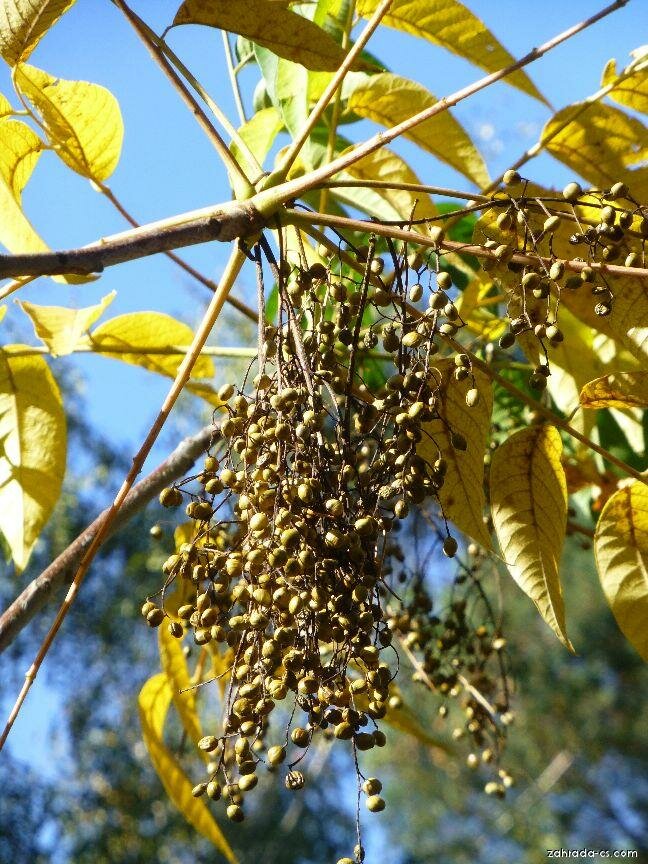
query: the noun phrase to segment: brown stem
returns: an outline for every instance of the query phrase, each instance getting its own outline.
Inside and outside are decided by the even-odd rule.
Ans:
[[[0,740],[0,750],[4,744],[46,655],[64,620],[77,594],[86,573],[121,508],[176,401],[189,378],[193,367],[224,304],[225,299],[245,259],[244,254],[236,247],[232,252],[218,290],[213,296],[194,337],[190,350],[181,363],[173,383],[156,419],[134,459],[131,467],[112,504],[108,509],[78,567],[74,579],[53,623],[25,677],[25,681],[9,716]]]
[[[6,649],[29,622],[62,586],[71,582],[80,561],[93,539],[107,512],[105,509],[93,522],[88,525],[46,569],[31,582],[0,616],[0,652]],[[195,435],[184,439],[166,459],[146,477],[133,487],[109,530],[106,534],[106,539],[112,536],[172,482],[186,474],[217,433],[215,426],[208,426]]]
[[[380,223],[307,211],[286,209],[286,217],[289,223],[301,227],[313,225],[321,225],[342,230],[372,233],[436,250],[443,250],[472,255],[476,257],[495,261],[499,260],[495,251],[476,244],[467,244],[447,239],[433,240],[423,234],[416,231],[399,228],[395,226],[385,226]],[[575,272],[579,272],[586,268],[614,276],[625,276],[637,278],[648,278],[648,268],[629,267],[574,259],[563,262],[565,269]],[[508,260],[523,265],[535,267],[539,264],[549,269],[554,259],[524,253],[513,253]]]

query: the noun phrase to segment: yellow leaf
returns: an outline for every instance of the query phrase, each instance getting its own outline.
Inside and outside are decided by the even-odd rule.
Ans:
[[[60,356],[71,353],[77,348],[79,342],[91,325],[95,323],[116,296],[116,291],[112,292],[103,297],[99,304],[79,309],[54,306],[41,306],[24,301],[19,303],[24,312],[29,316],[33,323],[36,336],[42,340],[53,355]]]
[[[186,389],[194,395],[203,399],[214,407],[221,408],[226,404],[219,398],[216,390],[210,384],[203,382],[190,382],[186,385]]]
[[[108,320],[93,330],[87,342],[92,348],[105,355],[174,378],[186,350],[194,337],[190,327],[166,314],[152,311],[142,311],[122,315]],[[198,378],[211,378],[215,375],[213,363],[209,357],[200,357],[193,368],[192,376]]]
[[[21,356],[17,353],[27,346],[13,345],[0,350],[0,529],[8,542],[16,568],[20,570],[25,569],[34,546],[58,499],[65,471],[66,455],[66,421],[60,392],[45,360],[40,356]]]
[[[284,125],[283,121],[275,107],[271,106],[258,111],[244,124],[238,130],[240,136],[247,145],[259,164],[263,165],[277,135]],[[252,171],[253,166],[248,165],[244,155],[234,141],[230,148],[235,157],[247,170]]]
[[[582,407],[595,409],[612,407],[617,408],[636,407],[641,408],[648,407],[648,372],[643,371],[635,372],[613,372],[589,382],[582,389],[580,395],[580,403]]]
[[[414,738],[422,744],[433,749],[440,750],[446,753],[450,753],[451,751],[447,744],[439,738],[430,734],[421,724],[417,718],[415,712],[407,705],[403,703],[399,708],[395,708],[389,707],[386,714],[383,722],[395,729]]]
[[[300,64],[309,69],[323,71],[336,71],[346,54],[330,35],[311,21],[290,10],[287,3],[274,0],[255,0],[254,4],[246,0],[185,0],[176,14],[172,25],[201,24],[218,28],[245,36],[279,56]]]
[[[484,477],[483,457],[486,450],[492,407],[492,387],[489,379],[480,370],[474,369],[475,385],[479,393],[479,402],[470,409],[465,400],[467,390],[474,385],[470,382],[457,382],[453,375],[454,363],[448,359],[435,362],[440,382],[440,401],[439,413],[442,419],[436,419],[425,424],[423,437],[418,447],[418,453],[432,465],[440,454],[447,460],[447,470],[444,482],[438,495],[444,514],[465,534],[487,548],[491,548],[491,540],[483,521],[485,498],[483,483]],[[462,433],[467,442],[467,449],[462,452],[451,447],[448,429]]]
[[[165,720],[172,697],[171,687],[165,673],[158,673],[149,679],[143,686],[138,699],[138,705],[143,738],[152,763],[170,799],[190,824],[219,849],[231,864],[237,864],[237,859],[218,826],[204,801],[200,798],[194,798],[191,793],[193,786],[177,760],[164,745],[162,738]]]
[[[6,305],[2,305],[1,307],[0,305],[0,322],[3,320],[7,312],[7,307]]]
[[[430,107],[438,101],[428,90],[418,83],[390,73],[382,73],[370,76],[363,73],[352,73],[347,76],[344,91],[348,96],[348,110],[362,117],[389,128]],[[482,187],[488,185],[489,177],[484,160],[464,129],[448,110],[411,129],[405,136]]]
[[[584,112],[581,104],[577,103],[559,111],[545,126],[541,138],[548,152],[598,188],[604,189],[619,181],[626,182],[637,200],[642,200],[648,192],[648,167],[644,167],[648,158],[648,130],[641,121],[612,106],[599,103],[590,104]]]
[[[644,660],[648,661],[648,489],[644,483],[635,482],[620,489],[608,499],[600,515],[594,536],[594,548],[598,573],[606,599],[622,632]]]
[[[601,82],[602,86],[614,85],[609,94],[610,98],[621,104],[643,113],[648,113],[648,64],[643,65],[643,68],[635,69],[632,73],[620,80],[616,68],[616,61],[612,58],[605,67]]]
[[[67,165],[83,176],[99,182],[109,178],[116,166],[120,157],[123,135],[123,122],[117,100],[107,89],[99,85],[83,81],[69,81],[57,78],[35,67],[23,64],[16,68],[15,81],[17,88],[38,110],[53,148]]]
[[[176,638],[171,635],[167,626],[158,627],[158,640],[162,671],[166,674],[171,690],[173,702],[180,717],[184,729],[191,740],[196,744],[202,736],[202,730],[196,707],[196,690],[191,688],[192,683],[182,645],[182,640]]]
[[[488,72],[494,72],[513,63],[515,58],[503,47],[482,21],[461,3],[456,0],[396,0],[383,19],[384,24],[437,44],[462,57]],[[546,101],[526,74],[518,70],[503,80],[542,101]],[[357,10],[360,15],[370,17],[379,4],[380,0],[359,0]]]
[[[0,120],[7,117],[14,113],[11,104],[4,95],[0,93]]]
[[[20,121],[8,119],[0,123],[0,173],[19,204],[21,200],[21,194],[33,171],[44,147],[43,143],[36,133],[28,126]]]
[[[396,189],[362,189],[338,187],[335,191],[338,198],[357,206],[357,199],[353,196],[359,192],[367,192],[376,197],[383,206],[387,206],[393,215],[387,215],[383,218],[405,220],[430,218],[437,215],[437,210],[429,195],[424,193],[417,193]],[[350,166],[346,171],[336,175],[336,180],[348,179],[397,183],[420,184],[420,180],[407,163],[399,156],[386,148],[381,148]],[[373,214],[379,218],[380,214],[375,207]]]
[[[12,66],[27,58],[44,35],[73,4],[76,0],[3,0],[0,4],[0,53],[7,63]]]
[[[569,650],[574,649],[566,634],[564,606],[559,575],[559,563],[566,530],[567,506],[566,478],[561,463],[562,443],[557,430],[551,426],[537,425],[517,432],[498,447],[493,456],[490,475],[490,490],[492,519],[503,557],[514,580],[533,601],[542,617]]]

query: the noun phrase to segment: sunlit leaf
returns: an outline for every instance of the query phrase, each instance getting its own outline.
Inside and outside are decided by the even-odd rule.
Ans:
[[[9,65],[14,66],[19,62],[25,60],[34,49],[40,40],[64,13],[74,4],[75,0],[3,0],[0,4],[0,53]]]
[[[13,113],[13,109],[10,102],[4,95],[0,93],[0,120],[9,116]]]
[[[259,164],[263,164],[278,134],[284,126],[283,121],[274,105],[258,111],[244,124],[238,130],[240,136],[247,145]],[[231,145],[231,149],[237,160],[243,164],[244,168],[252,170],[252,166],[248,166],[244,156],[234,141]]]
[[[621,79],[616,70],[616,61],[612,58],[607,64],[602,75],[601,86],[607,86],[613,83],[613,88],[608,95],[612,99],[618,103],[643,113],[648,113],[648,62],[645,62],[648,58],[644,57],[643,68],[636,69],[632,73]]]
[[[201,24],[215,27],[247,37],[275,54],[313,70],[334,71],[338,68],[345,56],[344,52],[334,39],[324,30],[311,21],[289,9],[287,3],[270,0],[255,0],[254,4],[246,0],[184,0],[176,14],[172,25]]]
[[[640,120],[615,107],[599,103],[591,103],[584,112],[581,105],[577,103],[559,111],[545,126],[541,138],[550,153],[596,187],[604,189],[619,181],[627,183],[635,196],[641,201],[648,192],[648,130]]]
[[[635,372],[615,372],[598,378],[587,383],[582,389],[580,395],[580,405],[585,408],[603,408],[614,407],[619,408],[630,407],[643,408],[648,407],[648,372],[643,371]]]
[[[15,77],[16,85],[24,96],[34,105],[41,117],[52,146],[64,162],[76,172],[95,181],[103,181],[111,175],[119,160],[123,136],[123,122],[117,100],[107,89],[99,85],[82,81],[69,81],[57,78],[44,71],[31,66],[23,64],[16,68]]]
[[[28,181],[40,157],[44,144],[35,132],[23,122],[10,119],[0,123],[0,173],[6,183],[12,191],[16,199],[20,204],[22,192]]]
[[[196,744],[202,736],[202,729],[196,706],[196,690],[191,688],[192,683],[187,666],[187,662],[182,645],[182,640],[177,639],[170,634],[168,627],[163,624],[158,629],[158,641],[162,672],[166,674],[171,690],[174,705],[180,717],[184,729],[191,740]]]
[[[152,763],[170,799],[188,822],[201,834],[213,843],[223,854],[231,864],[237,864],[237,859],[203,800],[192,796],[193,785],[176,759],[163,743],[163,732],[165,720],[172,697],[171,685],[165,673],[159,673],[150,678],[143,686],[138,698],[138,706],[143,738]]]
[[[441,418],[424,424],[423,437],[418,447],[418,453],[432,465],[441,454],[447,461],[447,470],[444,482],[439,493],[439,500],[445,515],[465,534],[487,548],[491,548],[491,540],[483,520],[485,502],[484,485],[484,454],[486,450],[492,406],[492,390],[490,381],[480,370],[474,369],[475,386],[479,393],[479,399],[475,407],[469,408],[466,403],[466,392],[473,384],[466,381],[458,382],[453,375],[455,367],[451,360],[435,362],[435,378],[440,379],[440,402],[439,413]],[[450,444],[449,430],[461,432],[467,443],[466,451],[455,450]]]
[[[574,649],[566,634],[564,605],[559,575],[559,564],[566,531],[567,495],[565,475],[561,463],[562,443],[556,428],[538,424],[519,431],[502,443],[493,454],[490,475],[490,491],[492,520],[504,560],[514,580],[533,601],[542,617],[569,650]]]
[[[363,73],[349,73],[344,86],[344,92],[348,97],[347,109],[353,113],[389,128],[430,107],[438,101],[426,88],[416,82],[387,72],[369,76]],[[423,148],[471,179],[479,186],[486,186],[490,180],[483,158],[464,129],[449,111],[444,111],[412,129],[406,136]]]
[[[88,307],[77,309],[55,306],[41,306],[25,301],[18,303],[32,321],[36,335],[43,341],[53,355],[59,356],[71,353],[77,348],[81,338],[88,330],[91,325],[97,321],[116,296],[116,292],[112,291],[101,300],[98,304]]]
[[[7,307],[6,305],[2,305],[1,307],[0,305],[0,323],[3,320],[7,312]]]
[[[595,533],[594,546],[597,567],[602,587],[618,625],[626,637],[644,660],[648,661],[648,488],[642,482],[635,482],[618,490],[606,503],[599,518]]]
[[[12,345],[0,350],[0,528],[9,546],[17,569],[22,570],[26,566],[34,546],[58,499],[65,471],[66,457],[66,421],[60,391],[43,356],[19,356],[26,346]]]
[[[395,0],[383,20],[384,24],[437,44],[462,57],[488,72],[494,72],[513,63],[515,58],[503,47],[482,21],[461,3],[456,0]],[[533,83],[523,71],[519,70],[504,78],[505,81],[537,99],[545,101]],[[379,5],[380,0],[358,0],[357,12],[368,18]]]
[[[192,341],[193,333],[189,326],[164,313],[140,311],[118,316],[103,323],[93,330],[86,344],[102,354],[174,378],[185,352]],[[210,357],[201,356],[197,361],[191,375],[197,378],[210,378],[214,376],[214,367]]]

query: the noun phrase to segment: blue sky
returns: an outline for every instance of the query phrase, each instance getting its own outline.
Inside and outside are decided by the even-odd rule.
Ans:
[[[105,0],[85,0],[74,7],[38,47],[30,62],[59,77],[90,80],[107,86],[120,101],[126,128],[122,160],[109,182],[115,193],[140,221],[148,221],[225,200],[228,196],[227,179],[210,144],[115,8]],[[172,313],[193,326],[200,318],[207,293],[160,255],[109,270],[94,284],[68,287],[42,279],[25,288],[21,298],[39,303],[75,306],[91,305],[114,288],[118,294],[106,317],[144,308]],[[638,23],[647,0],[637,0],[531,66],[528,72],[556,109],[597,91],[603,66],[613,56],[622,68],[631,50],[647,40]],[[41,234],[53,248],[71,248],[124,229],[122,218],[86,182],[64,166],[51,154],[44,155],[24,195],[25,210]],[[168,381],[108,359],[85,357],[74,361],[85,380],[89,419],[119,444],[136,450],[168,390]],[[550,110],[501,82],[457,107],[455,112],[483,152],[493,177],[536,141]],[[602,7],[589,0],[543,0],[542,4],[512,0],[473,0],[466,5],[482,17],[507,48],[518,56]],[[417,79],[439,97],[480,77],[480,71],[438,47],[386,29],[369,46],[394,72]],[[183,27],[169,35],[169,43],[234,119],[219,33],[208,28]],[[17,725],[12,743],[17,754],[29,755],[33,730],[44,730],[56,704],[56,694],[38,682]],[[465,189],[470,185],[453,171],[407,144],[398,146],[425,182]],[[212,279],[218,276],[228,251],[217,243],[181,253]],[[549,157],[542,156],[529,166],[526,174],[544,183],[561,186],[572,175]],[[170,22],[178,1],[138,2],[137,9],[158,32]],[[12,302],[4,325],[5,341],[33,340],[21,312]],[[220,324],[212,337],[214,345],[233,341],[227,325]],[[237,287],[238,296],[249,296],[254,273],[246,272]],[[0,91],[11,93],[8,73],[1,69]],[[155,450],[149,465],[163,457],[167,440]],[[222,378],[227,376],[226,361],[220,361]],[[244,79],[252,87],[252,74]]]

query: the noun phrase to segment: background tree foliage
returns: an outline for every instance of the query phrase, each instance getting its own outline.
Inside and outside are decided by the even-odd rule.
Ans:
[[[53,643],[51,665],[84,682],[64,699],[65,760],[40,775],[8,758],[0,858],[15,861],[212,861],[214,845],[227,860],[318,862],[350,854],[354,834],[354,776],[380,775],[389,805],[380,827],[366,836],[367,860],[383,845],[394,861],[530,861],[548,847],[648,849],[646,743],[640,711],[648,650],[648,494],[645,470],[648,190],[648,70],[645,47],[622,70],[610,59],[596,94],[552,113],[537,142],[502,178],[491,178],[485,158],[450,108],[499,78],[549,107],[526,70],[553,42],[518,63],[480,19],[459,1],[321,0],[317,2],[186,0],[159,36],[121,0],[113,0],[198,121],[228,171],[233,200],[140,227],[107,184],[119,161],[125,131],[117,99],[99,84],[60,78],[27,62],[36,46],[74,2],[4,0],[0,4],[0,53],[10,68],[14,94],[0,97],[0,184],[1,298],[25,294],[38,276],[81,287],[115,264],[162,252],[213,294],[197,330],[159,310],[110,315],[114,292],[83,308],[17,302],[36,338],[0,349],[0,528],[7,555],[0,631],[9,683],[15,683],[43,642],[2,738],[3,742],[68,610],[66,633]],[[206,461],[200,490],[184,481],[161,494],[164,506],[188,500],[189,523],[171,525],[166,511],[139,513],[154,494],[145,483],[128,495],[178,397],[193,418],[208,409],[225,441],[240,433],[237,402],[215,384],[218,358],[229,350],[205,344],[226,300],[246,321],[231,328],[249,342],[228,356],[245,358],[236,385],[274,369],[294,370],[311,399],[321,354],[334,366],[317,399],[339,405],[338,420],[316,434],[350,442],[372,409],[384,424],[374,462],[383,448],[426,477],[378,495],[397,502],[344,517],[373,543],[387,575],[369,584],[380,610],[371,647],[353,621],[336,635],[337,606],[327,605],[315,657],[341,641],[351,650],[347,683],[358,682],[353,749],[330,745],[341,728],[340,693],[316,697],[339,718],[321,723],[310,703],[308,742],[320,727],[326,732],[285,784],[302,784],[301,766],[309,779],[303,793],[284,790],[282,769],[263,772],[244,827],[228,825],[198,784],[214,746],[204,737],[226,717],[235,733],[239,653],[237,632],[265,604],[262,587],[229,601],[243,605],[242,623],[201,624],[201,577],[179,578],[206,542],[234,557],[266,531],[265,510],[245,516],[242,485]],[[173,380],[152,431],[133,460],[88,427],[66,356],[86,353],[115,359]],[[87,181],[130,223],[130,230],[66,252],[51,252],[21,205],[23,192],[40,158],[56,158]],[[387,68],[365,45],[375,27],[398,29],[458,54],[488,76],[444,99]],[[174,29],[186,24],[221,29],[239,121],[236,128],[171,48]],[[466,178],[463,190],[424,185],[395,143],[404,137]],[[232,253],[219,284],[195,270],[175,250],[214,239],[232,243]],[[579,178],[560,191],[538,186],[527,163],[542,152],[552,155]],[[430,404],[401,395],[400,416],[388,401],[407,373],[424,369]],[[290,685],[290,666],[277,663],[268,682],[311,698],[308,663]],[[380,685],[372,653],[393,641],[399,684]],[[126,501],[138,512],[103,551],[100,573],[81,584]],[[52,628],[32,616],[66,581],[74,584]],[[260,280],[255,309],[231,293],[244,265]],[[84,540],[84,555],[65,562],[65,551],[103,505],[110,509]],[[112,505],[86,480],[88,472],[125,482]],[[276,598],[268,645],[286,608],[303,622],[305,595],[288,608]],[[297,513],[320,519],[311,487],[299,486]],[[385,742],[362,731],[370,718],[389,732]],[[626,4],[618,1],[576,28],[581,31]],[[20,580],[53,566],[53,582]],[[254,718],[265,760],[265,713]],[[230,819],[244,797],[229,785]],[[550,642],[555,637],[579,658],[570,660]],[[277,708],[288,734],[294,711]],[[142,612],[160,638],[136,624]],[[367,121],[385,130],[365,140]],[[170,583],[160,601],[160,567]],[[248,535],[226,534],[233,519]],[[387,594],[405,584],[395,607]],[[334,528],[321,541],[337,549]]]

